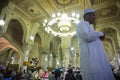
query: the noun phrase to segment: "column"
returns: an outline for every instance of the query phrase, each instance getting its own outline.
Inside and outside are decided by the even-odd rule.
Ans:
[[[53,55],[53,67],[56,68],[57,67],[56,64],[56,55]]]
[[[120,48],[120,32],[117,32],[117,35],[118,45]]]
[[[74,47],[71,47],[71,51],[70,51],[72,59],[72,66],[76,67],[75,66],[75,51]]]
[[[63,60],[60,60],[60,66],[62,69],[63,65]]]
[[[50,54],[48,54],[47,58],[48,56],[48,67],[50,67]]]
[[[15,50],[11,49],[7,52],[8,57],[6,59],[6,66],[8,66],[8,64],[12,64],[12,60],[14,59],[11,58],[11,54],[15,52],[13,51]]]
[[[14,63],[14,59],[15,51],[11,53],[10,59],[9,63],[12,64]]]
[[[22,69],[25,73],[27,71],[27,67],[29,64],[28,60],[29,56],[29,53],[32,48],[32,46],[28,45],[24,45],[23,49],[24,47],[23,51],[24,49],[24,56],[23,69]]]

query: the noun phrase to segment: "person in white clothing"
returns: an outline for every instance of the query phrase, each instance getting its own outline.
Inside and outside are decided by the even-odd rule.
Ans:
[[[89,8],[84,11],[84,21],[82,21],[77,25],[76,30],[79,42],[80,52],[80,65],[82,77],[83,80],[114,80],[114,78],[111,67],[110,66],[110,65],[105,52],[104,49],[102,42],[102,40],[104,40],[105,36],[104,38],[104,33],[102,32],[96,32],[91,26],[91,24],[95,24],[95,13],[93,8]]]

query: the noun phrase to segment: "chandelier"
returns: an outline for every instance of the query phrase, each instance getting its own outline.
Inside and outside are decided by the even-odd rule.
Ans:
[[[50,33],[56,36],[72,36],[76,34],[75,28],[76,24],[78,24],[80,22],[79,17],[80,19],[80,14],[77,14],[73,12],[71,15],[68,15],[65,10],[65,9],[61,12],[63,13],[58,12],[57,14],[52,14],[52,18],[50,19],[46,19],[43,21],[43,25],[46,32],[49,33]],[[58,0],[55,1],[60,4],[58,1]],[[73,0],[69,0],[71,1]],[[61,5],[63,5],[62,3]],[[64,5],[66,5],[65,3]]]

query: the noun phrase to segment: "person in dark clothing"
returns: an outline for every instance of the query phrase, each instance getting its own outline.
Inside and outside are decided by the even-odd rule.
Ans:
[[[82,75],[81,77],[80,71],[76,71],[76,75],[75,76],[76,80],[82,80]]]
[[[17,80],[21,80],[22,78],[23,73],[21,71],[17,73],[15,77],[16,79]]]
[[[5,74],[4,75],[4,80],[11,80],[11,76],[12,72],[11,70],[6,70]]]
[[[73,69],[71,68],[70,68],[65,76],[65,80],[76,80],[73,73]]]
[[[55,69],[54,76],[55,74],[55,80],[61,80],[60,75],[61,77],[61,73],[60,69]]]

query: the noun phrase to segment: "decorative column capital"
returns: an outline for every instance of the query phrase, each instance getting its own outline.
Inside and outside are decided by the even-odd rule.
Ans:
[[[29,52],[32,48],[32,46],[27,44],[24,44],[23,49],[23,50],[27,51],[25,50],[29,50]]]
[[[56,58],[58,56],[54,55],[53,54],[53,58]]]

